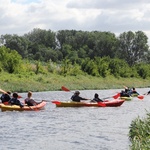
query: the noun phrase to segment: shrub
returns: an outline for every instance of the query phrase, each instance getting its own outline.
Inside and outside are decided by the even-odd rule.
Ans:
[[[149,150],[150,148],[150,125],[149,127],[150,121],[150,114],[148,113],[147,112],[147,117],[143,119],[143,120],[138,117],[137,119],[133,120],[130,126],[129,137],[129,138],[131,142],[131,150]]]

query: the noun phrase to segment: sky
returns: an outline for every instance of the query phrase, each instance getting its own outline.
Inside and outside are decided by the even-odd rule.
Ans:
[[[34,28],[38,28],[47,30],[51,30],[55,32],[59,30],[71,30],[94,31],[108,31],[113,33],[117,36],[122,33],[130,31],[134,32],[139,31],[143,31],[148,37],[150,44],[150,16],[149,18],[150,10],[150,0],[0,0],[0,36],[6,34],[15,34],[22,35],[31,32]]]

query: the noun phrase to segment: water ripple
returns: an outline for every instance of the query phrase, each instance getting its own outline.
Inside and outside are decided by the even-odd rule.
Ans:
[[[128,137],[129,127],[132,120],[139,116],[144,116],[147,112],[144,110],[149,110],[150,100],[149,102],[149,97],[144,97],[146,98],[142,101],[135,98],[134,100],[129,102],[125,102],[121,107],[113,108],[96,108],[92,107],[76,108],[56,108],[54,104],[48,102],[45,109],[40,111],[22,112],[0,112],[0,141],[1,149],[18,150],[70,150],[125,150],[129,149],[129,145],[130,143]],[[57,91],[53,92],[47,92],[33,93],[36,99],[47,99],[51,100],[55,99],[60,100],[67,100],[71,97],[72,93],[68,92]],[[98,93],[102,96],[105,97],[109,96],[107,94],[113,95],[120,90],[107,90],[91,91],[81,91],[81,94],[87,97],[92,98],[94,93]],[[145,93],[149,89],[138,89],[140,93]],[[26,93],[21,94],[25,97]]]

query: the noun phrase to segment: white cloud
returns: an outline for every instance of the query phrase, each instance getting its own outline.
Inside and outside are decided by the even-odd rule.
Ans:
[[[124,1],[116,0],[0,0],[1,5],[0,6],[0,21],[1,19],[0,28],[0,35],[5,34],[22,34],[27,33],[35,28],[48,29],[55,31],[65,29],[71,29],[89,31],[95,30],[102,31],[109,31],[115,33],[122,33],[130,30],[133,31],[142,31],[146,33],[146,35],[150,37],[150,20],[149,16],[150,12],[150,4],[149,0],[128,0]]]

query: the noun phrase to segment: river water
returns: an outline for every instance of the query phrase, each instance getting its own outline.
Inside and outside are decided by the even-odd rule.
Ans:
[[[140,100],[137,98],[135,98],[131,101],[125,101],[122,106],[118,107],[114,107],[96,108],[92,107],[72,108],[58,108],[50,102],[48,102],[44,110],[39,111],[21,112],[15,112],[17,111],[10,112],[8,111],[4,112],[0,112],[0,149],[5,150],[129,150],[130,142],[128,138],[129,128],[131,121],[139,116],[142,118],[146,116],[146,111],[149,111],[150,101],[150,96],[145,96],[144,100]],[[43,92],[33,93],[34,98],[38,101],[44,99],[49,100],[69,100],[69,99],[73,93],[71,92],[57,91],[52,91],[48,92]],[[115,89],[108,90],[90,90],[80,91],[82,97],[93,98],[94,93],[98,93],[101,99],[102,98],[114,95],[121,90]],[[149,90],[148,88],[136,89],[141,95]],[[24,98],[26,97],[26,93],[20,93]]]

